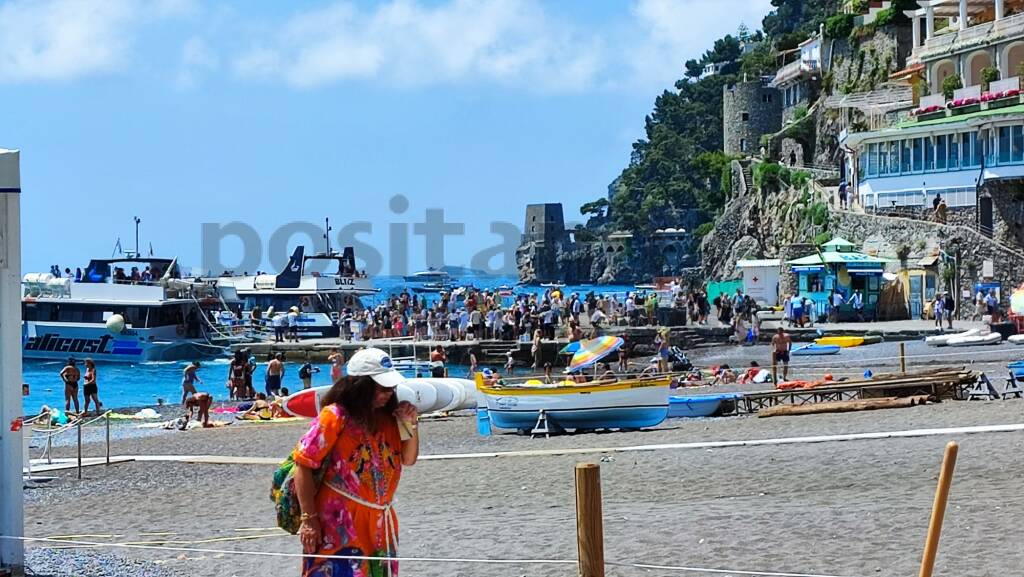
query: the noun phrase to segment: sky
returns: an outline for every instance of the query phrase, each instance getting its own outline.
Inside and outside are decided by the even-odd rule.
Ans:
[[[608,185],[624,168],[656,96],[682,76],[683,64],[742,23],[757,30],[770,0],[382,0],[202,2],[197,0],[0,0],[0,147],[21,149],[23,270],[84,266],[90,258],[110,258],[118,238],[124,250],[135,246],[133,217],[140,218],[140,246],[197,269],[276,270],[296,244],[323,249],[324,218],[330,218],[332,248],[355,242],[358,263],[374,275],[410,272],[438,262],[507,272],[528,203],[562,202],[569,223],[582,221],[577,207],[606,194]],[[437,225],[421,225],[440,210],[453,233],[440,237]]]

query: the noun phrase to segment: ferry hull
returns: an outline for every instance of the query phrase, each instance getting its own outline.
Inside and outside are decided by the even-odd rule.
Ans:
[[[102,325],[79,325],[24,322],[23,326],[22,345],[22,358],[32,360],[64,360],[71,356],[80,359],[92,358],[98,361],[140,362],[188,360],[222,354],[223,349],[212,346],[200,339],[188,339],[177,336],[175,330],[126,329],[118,334],[111,333]]]

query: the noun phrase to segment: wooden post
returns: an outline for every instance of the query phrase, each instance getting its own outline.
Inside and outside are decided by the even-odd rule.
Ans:
[[[581,463],[576,465],[575,472],[577,521],[578,558],[579,556],[578,573],[579,577],[605,577],[604,562],[602,504],[599,466],[595,464]]]
[[[899,345],[899,352],[900,360],[899,358],[900,366],[900,372],[905,375],[906,371],[905,345],[906,343],[900,342]]]
[[[773,384],[777,385],[779,381],[777,377],[777,357],[776,352],[773,348],[771,360],[771,368],[772,380]]]
[[[919,577],[932,577],[944,516],[958,451],[958,443],[950,441],[946,446],[934,501],[931,519],[929,524]]]
[[[77,434],[77,465],[78,467],[77,474],[79,481],[82,477],[82,426],[80,420],[76,426]]]
[[[110,444],[110,412],[108,411],[105,416],[106,416],[106,424],[105,422],[106,430],[106,465],[110,464],[111,451]]]

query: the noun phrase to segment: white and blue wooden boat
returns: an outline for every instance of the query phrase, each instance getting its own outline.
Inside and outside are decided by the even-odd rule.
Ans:
[[[475,378],[481,403],[486,405],[492,426],[506,429],[533,430],[538,420],[540,412],[544,411],[549,422],[563,429],[631,429],[657,426],[667,417],[669,405],[669,387],[671,379],[667,377],[633,379],[607,383],[563,383],[552,385],[533,385],[517,384],[493,385],[485,384],[479,372]]]
[[[837,354],[841,348],[839,345],[821,345],[812,343],[791,349],[791,355],[828,355]]]
[[[672,418],[679,417],[708,417],[720,414],[723,409],[723,403],[733,401],[743,395],[739,393],[723,393],[719,394],[686,396],[674,395],[669,397],[669,408],[668,417]]]

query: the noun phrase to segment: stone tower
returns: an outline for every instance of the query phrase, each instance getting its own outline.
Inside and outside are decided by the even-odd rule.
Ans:
[[[754,80],[723,87],[723,134],[724,150],[725,154],[748,157],[759,152],[761,135],[775,133],[781,129],[782,115],[782,100],[779,91],[761,80]]]
[[[523,242],[535,241],[556,243],[562,241],[565,236],[565,227],[562,204],[558,203],[547,203],[543,204],[527,204],[525,225],[523,231]]]

